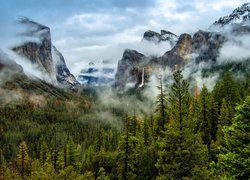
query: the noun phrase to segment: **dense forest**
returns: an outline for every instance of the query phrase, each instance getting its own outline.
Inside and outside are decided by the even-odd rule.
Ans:
[[[154,113],[137,113],[135,105],[130,108],[135,110],[128,111],[122,106],[103,106],[100,102],[94,91],[84,91],[80,94],[72,92],[72,97],[66,100],[38,97],[33,101],[28,98],[2,105],[0,111],[0,179],[95,179],[99,180],[118,179],[217,179],[250,179],[250,81],[249,77],[239,80],[234,79],[230,72],[225,72],[210,92],[205,84],[201,90],[184,79],[180,70],[173,73],[173,83],[166,85],[161,81],[159,85],[159,93],[151,108]],[[97,113],[104,110],[112,114],[111,120]],[[132,94],[128,92],[119,95],[121,101],[125,101]],[[136,97],[135,101],[142,101],[142,95],[139,90],[135,90]]]

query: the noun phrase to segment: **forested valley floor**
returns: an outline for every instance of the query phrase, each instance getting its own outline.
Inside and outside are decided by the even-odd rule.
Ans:
[[[42,99],[37,103],[24,98],[18,102],[8,103],[0,107],[0,179],[96,179],[100,180],[117,179],[139,179],[143,180],[152,179],[250,179],[250,80],[249,76],[239,81],[233,78],[231,73],[225,72],[222,78],[217,82],[212,91],[208,91],[206,85],[199,91],[196,87],[191,90],[189,82],[183,79],[182,72],[178,71],[173,74],[173,83],[166,87],[159,83],[159,93],[151,108],[155,110],[153,114],[138,114],[134,111],[128,112],[121,106],[110,107],[101,105],[94,93],[86,92],[67,100],[53,99]],[[131,94],[119,94],[122,102]],[[135,101],[140,101],[143,97],[138,91]],[[109,112],[100,114],[98,112]]]

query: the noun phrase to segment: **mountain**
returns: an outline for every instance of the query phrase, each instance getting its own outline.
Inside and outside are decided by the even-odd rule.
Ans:
[[[168,66],[172,70],[183,68],[185,68],[188,63],[198,67],[200,63],[207,63],[207,67],[210,67],[219,71],[224,68],[230,68],[234,71],[237,71],[237,67],[242,70],[242,66],[241,63],[246,64],[244,61],[235,63],[230,61],[230,64],[218,64],[217,62],[220,55],[220,51],[224,44],[228,42],[235,44],[240,47],[242,43],[237,40],[237,37],[242,37],[250,34],[250,26],[249,22],[250,18],[250,3],[247,3],[236,9],[229,15],[221,18],[210,26],[210,27],[207,31],[199,30],[192,35],[184,33],[178,37],[178,40],[171,50],[166,52],[162,56],[156,57],[148,57],[138,52],[131,50],[125,50],[121,60],[118,62],[117,71],[115,82],[115,86],[118,88],[126,87],[126,84],[134,84],[136,88],[142,82],[146,84],[149,80],[151,76],[165,70]],[[144,33],[143,40],[159,43],[164,40],[163,36],[165,32],[163,30],[160,34],[153,31],[148,31]],[[172,36],[176,38],[178,36]],[[171,39],[170,37],[165,39]],[[205,70],[201,72],[208,71]]]
[[[227,25],[238,24],[248,24],[250,19],[250,3],[245,3],[240,7],[236,8],[230,15],[222,17],[217,21],[213,23],[213,26],[220,26],[222,27]]]
[[[0,73],[3,70],[8,68],[10,70],[14,72],[22,73],[23,71],[23,70],[22,66],[18,65],[15,61],[8,57],[9,56],[0,49]]]
[[[28,59],[32,63],[38,65],[39,69],[44,73],[48,74],[52,81],[56,83],[60,86],[72,88],[78,87],[79,83],[75,78],[70,72],[66,65],[64,58],[60,52],[56,48],[52,43],[51,40],[50,28],[48,27],[33,21],[27,18],[23,18],[20,20],[20,24],[28,28],[28,30],[22,34],[22,36],[32,38],[32,40],[25,43],[19,46],[12,48],[16,53]]]
[[[161,30],[161,33],[158,33],[154,31],[149,30],[144,33],[142,41],[146,41],[155,43],[156,44],[163,42],[169,42],[171,47],[173,47],[176,43],[178,39],[178,36],[173,33],[169,31],[163,30]]]
[[[87,86],[107,86],[111,85],[114,81],[115,69],[112,64],[112,63],[107,60],[101,60],[103,61],[91,62],[83,69],[82,69],[80,73],[77,77],[77,79],[80,83],[81,84]]]
[[[192,38],[192,53],[196,54],[197,56],[195,60],[197,64],[201,62],[206,62],[211,61],[215,62],[219,54],[219,51],[223,44],[226,40],[226,36],[223,35],[223,34],[216,32],[211,32],[199,30],[199,31],[194,34]]]
[[[231,14],[220,18],[212,24],[209,28],[212,31],[222,32],[230,33],[237,36],[240,35],[242,35],[250,33],[250,3],[245,3],[240,7],[236,8]]]
[[[143,64],[146,60],[146,56],[134,50],[126,49],[123,54],[122,58],[118,63],[117,71],[115,77],[115,87],[122,89],[125,88],[125,85],[131,83],[132,83],[132,85],[140,84],[141,78],[140,79],[140,75],[142,72],[142,66]]]
[[[0,100],[1,105],[5,104],[18,102],[23,99],[29,99],[30,102],[35,103],[46,101],[46,99],[55,99],[66,100],[71,98],[72,94],[67,92],[62,89],[42,80],[35,77],[29,77],[23,72],[23,68],[20,65],[16,64],[14,60],[10,58],[7,54],[0,50],[0,95],[1,93]]]
[[[126,49],[123,54],[122,59],[118,63],[117,71],[115,77],[115,87],[119,89],[124,88],[128,83],[130,87],[131,86],[137,87],[141,84],[149,81],[151,75],[167,67],[169,67],[173,69],[179,66],[184,66],[188,59],[187,55],[189,55],[192,51],[192,40],[191,35],[185,33],[180,36],[177,42],[173,48],[165,53],[159,57],[155,57],[151,56],[147,57],[144,55],[134,50]]]

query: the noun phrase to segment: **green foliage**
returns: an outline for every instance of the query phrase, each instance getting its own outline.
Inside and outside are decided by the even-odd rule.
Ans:
[[[122,105],[112,104],[111,106],[101,103],[96,89],[84,89],[82,94],[67,93],[61,99],[60,92],[52,89],[50,93],[56,94],[52,98],[44,97],[43,101],[30,101],[30,95],[25,95],[21,102],[10,103],[0,107],[0,179],[121,179],[226,179],[249,179],[249,152],[249,111],[249,97],[238,107],[235,117],[235,108],[249,92],[249,76],[237,83],[227,71],[212,91],[210,93],[204,85],[199,96],[198,89],[194,98],[189,93],[189,83],[183,77],[180,71],[175,71],[174,76],[174,82],[167,93],[161,83],[156,101],[156,112],[153,114],[153,102],[146,100],[141,90],[132,90],[126,93],[115,93]],[[151,106],[150,112],[139,111],[137,105],[137,100]],[[127,107],[122,106],[127,103]]]
[[[215,162],[212,164],[214,172],[221,178],[234,179],[249,179],[250,175],[250,97],[248,96],[242,105],[238,105],[236,115],[233,120],[232,125],[224,127],[223,132],[224,138],[224,142],[220,148],[220,152],[218,155],[218,162]]]
[[[29,174],[30,173],[31,165],[30,157],[29,157],[27,145],[25,142],[22,142],[19,146],[19,153],[17,155],[17,161],[16,159],[18,169],[19,171],[20,176],[23,178]]]
[[[214,88],[213,93],[215,100],[221,105],[223,99],[225,99],[225,101],[231,105],[235,106],[237,102],[241,101],[240,100],[240,96],[239,89],[237,84],[233,78],[231,73],[227,71],[225,72],[224,73],[221,81],[217,82]]]
[[[194,171],[197,171],[197,166],[205,169],[208,164],[208,152],[206,146],[202,142],[200,135],[192,133],[192,129],[190,115],[190,96],[188,92],[188,87],[189,85],[183,78],[180,71],[177,71],[174,75],[174,82],[172,86],[169,95],[170,112],[169,113],[171,116],[170,122],[166,126],[166,130],[164,134],[163,138],[159,138],[158,143],[158,155],[159,157],[156,164],[159,174],[158,179],[174,179],[191,178],[195,174]]]

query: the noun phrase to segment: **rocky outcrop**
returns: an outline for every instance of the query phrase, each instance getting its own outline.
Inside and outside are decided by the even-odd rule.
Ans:
[[[157,58],[153,58],[148,65],[153,66],[158,68],[159,66],[160,65],[162,69],[165,69],[167,66],[171,68],[181,67],[186,63],[188,58],[187,55],[191,54],[192,52],[192,39],[191,35],[187,34],[182,34],[179,39],[175,46],[171,50],[166,52],[164,55]]]
[[[152,42],[157,43],[161,42],[161,35],[159,33],[149,30],[150,31],[146,31],[143,36],[143,40],[142,38],[143,42],[144,40]]]
[[[128,84],[130,83],[136,86],[137,83],[137,86],[140,82],[141,78],[140,73],[141,75],[143,65],[146,63],[146,57],[142,54],[134,50],[132,50],[126,49],[123,54],[122,58],[118,63],[117,72],[115,76],[115,87],[122,88],[123,88]]]
[[[220,33],[215,32],[197,31],[199,32],[195,33],[192,39],[192,53],[194,53],[198,55],[196,59],[196,63],[211,61],[215,62],[219,54],[219,50],[224,42],[225,42],[225,36],[224,36]]]
[[[155,43],[156,44],[167,41],[170,43],[171,47],[173,47],[176,43],[178,39],[178,36],[173,33],[169,31],[163,30],[162,29],[160,34],[154,31],[149,30],[144,33],[142,41],[146,41]]]
[[[20,20],[20,24],[28,27],[29,29],[24,33],[21,35],[24,36],[33,38],[35,39],[31,42],[27,42],[20,46],[16,47],[13,48],[14,51],[23,56],[29,59],[32,63],[37,64],[40,69],[41,70],[50,74],[54,72],[52,55],[51,52],[52,45],[51,42],[50,28],[35,22],[29,19],[25,18],[24,18]]]
[[[66,65],[65,61],[62,55],[52,44],[51,39],[50,28],[35,22],[27,18],[20,19],[21,24],[28,27],[28,30],[21,35],[34,38],[34,40],[27,42],[20,46],[14,47],[13,50],[20,55],[23,56],[29,60],[34,64],[38,65],[39,69],[43,72],[49,75],[52,80],[58,82],[59,85],[65,86],[73,88],[79,84],[75,78],[70,72]]]
[[[239,36],[250,33],[250,3],[245,3],[240,7],[236,8],[230,15],[222,17],[218,20],[213,23],[210,27],[210,31],[214,31],[224,33],[231,34],[234,36]]]
[[[151,75],[155,72],[159,71],[160,68],[164,70],[167,66],[173,69],[175,68],[184,66],[188,59],[187,55],[191,54],[192,50],[192,37],[188,34],[182,34],[179,39],[175,46],[170,51],[166,52],[163,56],[157,57],[148,57],[134,50],[125,50],[122,59],[118,63],[117,72],[115,78],[115,86],[119,88],[124,88],[128,84],[132,85],[137,88],[142,81],[142,73],[144,76],[144,83],[148,82]],[[142,72],[144,68],[144,74]]]
[[[59,83],[60,84],[65,86],[69,86],[76,87],[80,84],[79,83],[75,78],[70,72],[65,62],[63,55],[57,50],[55,46],[52,46],[52,56],[54,63],[54,65],[56,73],[56,78]]]
[[[245,3],[240,7],[236,8],[231,14],[227,16],[221,17],[218,21],[214,22],[212,26],[218,26],[222,27],[227,25],[238,24],[242,24],[249,23],[250,19],[250,3]]]

